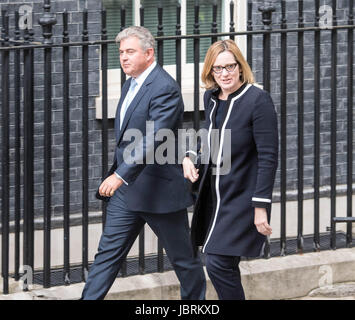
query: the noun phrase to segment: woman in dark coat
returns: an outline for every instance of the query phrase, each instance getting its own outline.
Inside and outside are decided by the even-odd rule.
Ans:
[[[212,44],[206,55],[202,75],[202,80],[207,90],[204,96],[204,103],[209,142],[199,150],[198,156],[206,160],[197,170],[194,165],[193,151],[183,160],[184,176],[194,183],[199,180],[198,193],[194,209],[191,238],[195,246],[203,246],[202,250],[205,254],[207,271],[220,299],[245,299],[243,288],[241,283],[239,267],[240,257],[255,257],[260,255],[266,236],[273,233],[269,224],[274,180],[277,167],[278,151],[278,139],[277,118],[273,102],[269,94],[253,85],[254,79],[251,69],[233,40],[223,40]],[[216,137],[214,128],[220,134]]]

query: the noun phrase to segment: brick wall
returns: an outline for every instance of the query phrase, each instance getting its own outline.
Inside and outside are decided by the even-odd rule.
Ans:
[[[81,47],[70,47],[70,54],[70,190],[70,200],[71,212],[81,212],[82,193],[82,59]],[[63,208],[63,109],[62,100],[63,94],[62,81],[63,73],[62,48],[53,48],[52,55],[52,174],[52,197],[53,215],[61,215]],[[89,117],[89,204],[90,210],[100,209],[100,203],[95,199],[94,194],[101,177],[101,123],[95,119],[95,103],[94,98],[100,94],[100,50],[98,46],[90,46],[89,53],[89,103],[88,107]],[[34,203],[36,216],[41,216],[43,212],[44,123],[44,78],[43,49],[36,49],[34,56],[35,82],[34,91],[35,106],[34,119],[34,184],[35,194]],[[69,15],[69,35],[71,41],[81,41],[83,28],[82,23],[82,11],[86,8],[89,12],[89,18],[88,31],[90,40],[99,40],[101,31],[101,18],[100,14],[101,2],[92,0],[86,1],[71,0],[69,1],[51,1],[51,12],[56,13],[57,22],[53,29],[53,42],[60,44],[62,40],[63,26],[62,13],[65,9]],[[34,41],[43,41],[42,28],[37,22],[44,12],[42,0],[30,1],[8,1],[0,0],[1,9],[8,11],[10,18],[10,38],[14,36],[14,12],[24,5],[30,5],[33,10]],[[14,134],[10,134],[10,182],[11,186],[10,197],[11,216],[14,205]],[[10,102],[10,131],[14,131],[14,105]],[[10,84],[14,81],[13,62],[11,56],[11,63]],[[10,85],[10,100],[14,102],[14,88]],[[23,70],[21,76],[21,84],[23,84]],[[110,142],[113,137],[111,129]],[[21,142],[23,148],[23,136]],[[21,154],[23,162],[23,152]]]
[[[288,33],[287,48],[287,160],[287,185],[289,190],[297,189],[297,132],[298,82],[297,78],[298,72],[297,33]],[[304,184],[305,188],[313,188],[314,140],[314,32],[304,32]],[[322,187],[330,184],[330,136],[331,80],[331,37],[329,31],[321,31],[321,67],[320,71],[321,77],[320,83],[321,89],[320,141],[321,145],[320,150],[321,157],[320,162],[320,183]],[[337,184],[346,184],[347,108],[347,30],[338,30],[337,85]],[[277,109],[280,115],[280,103],[281,75],[280,66],[281,38],[279,34],[273,34],[272,38],[271,67],[271,93]],[[262,36],[254,37],[253,66],[257,82],[262,83],[262,67],[263,63],[262,46]],[[287,0],[286,5],[286,16],[288,28],[296,28],[298,24],[298,0]],[[315,15],[314,1],[304,0],[304,21],[305,27],[314,27]],[[348,1],[337,1],[337,9],[338,25],[348,25]],[[253,23],[256,29],[260,29],[263,24],[258,7],[264,2],[253,0]],[[273,15],[273,29],[279,29],[281,21],[281,6],[280,1],[269,1],[277,8]],[[279,170],[278,170],[275,190],[279,189]],[[331,1],[321,1],[320,5],[331,5]]]

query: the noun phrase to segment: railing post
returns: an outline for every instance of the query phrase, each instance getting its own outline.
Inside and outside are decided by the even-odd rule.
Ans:
[[[120,10],[121,22],[120,31],[124,30],[126,26],[126,9],[124,4],[122,4]],[[127,272],[127,259],[125,258],[122,264],[121,269],[121,273],[122,277],[126,276]],[[126,80],[126,75],[123,71],[122,66],[121,68],[121,88],[122,88],[124,83]]]
[[[247,60],[250,67],[252,70],[252,68],[253,60],[252,62],[253,56],[253,36],[249,34],[247,36]],[[251,31],[253,30],[253,26],[252,15],[253,5],[251,1],[249,0],[248,1],[248,14],[247,27],[247,31]]]
[[[270,92],[270,74],[271,66],[270,68],[271,54],[271,33],[266,32],[263,36],[263,62],[264,60],[263,68],[263,82],[264,90]],[[258,10],[262,12],[262,21],[264,25],[263,28],[264,30],[269,31],[271,30],[272,18],[272,14],[275,10],[275,7],[269,2],[265,2],[263,6],[259,6]]]
[[[157,249],[158,253],[157,262],[157,271],[160,272],[164,272],[164,255],[163,246],[161,241],[158,237],[157,242]],[[163,28],[163,12],[162,1],[159,1],[157,11],[158,9],[158,21],[157,32],[157,36],[160,37],[164,35]],[[160,40],[157,41],[158,61],[159,65],[163,66],[164,58],[163,53],[163,45],[164,41]]]
[[[193,120],[194,128],[197,132],[199,129],[200,124],[199,111],[199,71],[200,49],[200,40],[197,36],[193,41],[194,49],[194,116]],[[194,7],[194,32],[192,32],[196,35],[200,33],[199,28],[200,24],[199,23],[199,1],[195,0]]]
[[[164,35],[163,28],[163,8],[161,2],[160,0],[157,8],[158,12],[158,18],[157,33],[157,37],[160,37]],[[158,40],[157,43],[157,49],[158,61],[159,65],[163,66],[164,59],[163,52],[163,40]]]
[[[176,39],[176,80],[178,83],[181,88],[181,39]],[[179,2],[176,9],[176,35],[179,36],[181,35],[181,6]]]
[[[230,24],[229,32],[235,32],[234,24],[235,26],[234,19],[234,2],[235,1],[231,0],[229,5],[230,9],[230,21],[229,26]],[[230,39],[234,41],[235,37],[236,36],[232,35],[231,34]]]
[[[104,178],[107,173],[108,169],[108,89],[107,91],[108,83],[108,47],[106,43],[101,43],[101,66],[102,84],[101,88],[102,94],[102,153],[102,177]],[[103,41],[107,40],[107,30],[106,11],[104,8],[101,12],[101,38]],[[102,213],[103,211],[102,220],[103,229],[106,221],[106,211],[107,203],[104,201],[102,201]]]
[[[298,31],[298,99],[298,160],[297,164],[298,168],[298,183],[298,221],[297,244],[297,252],[302,254],[304,241],[303,236],[303,202],[304,180],[303,169],[304,171],[304,31]],[[298,28],[304,28],[303,7],[303,0],[298,0],[298,7],[299,19]]]
[[[280,138],[281,142],[280,163],[280,188],[281,197],[280,201],[281,213],[280,238],[280,255],[282,256],[286,255],[286,205],[287,175],[287,129],[287,33],[283,32],[281,35],[281,102],[280,100],[281,110]],[[287,29],[286,10],[286,1],[282,0],[281,5],[282,14],[281,25],[281,29]]]
[[[50,267],[51,245],[51,188],[52,190],[51,181],[51,170],[52,172],[51,163],[51,146],[52,136],[51,132],[52,120],[52,70],[51,66],[52,60],[52,48],[44,48],[44,275],[43,282],[44,288],[50,288]],[[44,5],[44,14],[39,20],[39,24],[42,26],[44,39],[43,44],[52,45],[52,26],[57,22],[54,14],[50,13],[51,6],[50,4],[50,0],[45,0]]]
[[[126,24],[126,10],[124,5],[121,5],[120,13],[121,17],[121,24],[120,31],[121,31],[125,28]],[[121,68],[121,89],[126,79],[126,75],[123,71],[122,66]]]
[[[138,247],[139,255],[138,260],[138,264],[139,274],[144,274],[145,272],[145,232],[144,227],[143,227],[139,234]],[[143,4],[141,4],[140,9],[140,26],[144,26],[144,8]]]
[[[352,218],[352,187],[353,165],[353,81],[354,45],[354,29],[348,29],[348,98],[347,96],[348,104],[348,114],[347,121],[348,125],[347,132],[347,216]],[[349,16],[348,25],[354,25],[354,16],[353,11],[354,9],[353,4],[354,6],[353,0],[349,0]],[[352,247],[352,224],[348,222],[347,227],[347,247]]]
[[[1,105],[1,180],[1,186],[2,190],[1,195],[1,224],[2,222],[1,230],[2,254],[1,258],[2,262],[3,294],[9,294],[9,284],[8,280],[9,276],[9,132],[10,128],[9,123],[9,102],[10,96],[9,87],[10,55],[8,50],[3,50],[1,57],[1,69],[2,75],[1,90],[2,94]],[[2,41],[1,46],[5,47],[9,47],[9,17],[6,11],[2,11],[2,28],[1,33]]]
[[[337,85],[338,81],[337,76],[337,30],[332,28],[331,35],[331,153],[331,158],[330,179],[331,189],[330,193],[331,203],[331,219],[330,223],[331,227],[331,238],[330,245],[331,249],[336,250],[336,225],[333,219],[336,215],[336,165],[337,161],[336,157],[337,125]],[[337,26],[337,0],[332,0],[332,7],[333,13],[332,22],[333,26]]]
[[[23,230],[23,265],[33,269],[34,265],[34,172],[34,92],[34,63],[33,48],[24,49],[23,55],[24,65],[24,117],[23,128],[24,134],[24,175],[23,179],[24,189],[24,193]],[[33,31],[28,29],[25,30],[24,39],[26,45],[32,40]],[[31,279],[27,279],[23,288],[26,292],[28,289],[28,284]]]
[[[56,18],[54,14],[50,12],[51,8],[51,5],[50,0],[44,0],[44,4],[43,9],[44,7],[44,12],[43,16],[39,19],[39,23],[42,27],[43,31],[43,35],[44,39],[43,43],[46,44],[51,45],[53,42],[51,38],[52,38],[52,28],[57,22]],[[46,48],[45,50],[50,50],[50,48]]]
[[[63,214],[64,248],[64,281],[65,285],[70,285],[70,113],[69,106],[70,102],[69,97],[70,73],[70,47],[63,47],[63,126],[64,130],[63,137],[63,182],[64,187],[63,194]],[[68,22],[68,11],[63,11],[63,43],[69,43]]]
[[[143,4],[141,4],[140,9],[140,26],[144,26],[144,8]]]
[[[20,278],[19,274],[20,264],[20,230],[21,208],[21,51],[17,49],[14,53],[14,67],[15,79],[14,83],[15,99],[15,193],[14,216],[15,228],[14,232],[15,248],[15,267],[14,278],[17,282]],[[19,13],[17,10],[15,13],[15,41],[20,40],[19,17]]]
[[[314,37],[314,237],[313,246],[315,251],[319,251],[320,249],[320,195],[319,191],[320,187],[320,31],[316,29]],[[319,0],[315,0],[315,27],[319,27],[320,16],[319,15]]]
[[[263,84],[264,90],[270,92],[270,82],[271,60],[271,33],[266,32],[263,36]],[[275,7],[268,2],[261,6],[257,9],[262,12],[263,29],[267,31],[271,31],[272,18],[272,14],[275,10]],[[270,237],[268,236],[265,241],[264,254],[264,258],[270,258]]]
[[[213,1],[212,12],[212,26],[211,31],[212,33],[216,33],[218,32],[217,27],[217,13],[218,7],[216,1],[216,0]],[[212,36],[212,40],[211,38],[212,43],[216,42],[217,40],[217,36]]]
[[[139,234],[138,247],[139,255],[138,260],[138,264],[139,274],[144,274],[145,272],[145,231],[143,226]],[[140,11],[140,26],[144,26],[144,7],[142,3],[141,2]]]
[[[89,84],[88,74],[89,64],[89,49],[88,44],[83,44],[82,47],[82,216],[83,232],[82,265],[82,272],[83,280],[85,280],[88,273],[88,226],[89,222],[88,211],[88,198],[89,184],[88,169],[89,164],[88,135],[88,112],[89,94],[88,90]],[[86,43],[89,39],[88,32],[88,12],[86,8],[83,12],[83,22],[82,41]]]

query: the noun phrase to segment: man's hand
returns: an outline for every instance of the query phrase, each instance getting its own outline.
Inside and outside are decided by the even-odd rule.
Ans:
[[[189,157],[185,157],[183,160],[182,165],[183,165],[184,177],[188,179],[193,183],[196,182],[199,176],[198,171],[200,170],[195,168],[194,164]]]
[[[254,223],[259,233],[260,233],[266,236],[271,234],[272,233],[272,229],[268,223],[267,218],[267,213],[265,208],[255,208],[255,212]]]
[[[115,173],[105,179],[101,184],[99,188],[99,194],[102,196],[109,197],[113,196],[115,191],[123,184],[123,180],[117,177]]]

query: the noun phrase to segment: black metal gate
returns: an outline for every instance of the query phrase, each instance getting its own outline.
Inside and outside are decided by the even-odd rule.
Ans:
[[[354,29],[353,0],[349,0],[347,11],[347,23],[339,25],[337,19],[337,0],[330,1],[331,19],[325,20],[319,0],[314,1],[314,26],[304,24],[304,1],[298,0],[298,21],[290,26],[287,21],[287,1],[276,1],[279,12],[268,2],[258,8],[261,25],[254,25],[256,10],[253,11],[253,1],[248,2],[247,31],[235,31],[233,18],[235,7],[234,1],[229,1],[230,19],[229,32],[219,32],[217,28],[217,3],[211,5],[213,19],[210,33],[200,34],[199,1],[195,1],[194,12],[195,21],[193,34],[181,35],[181,6],[176,7],[176,35],[165,35],[163,22],[164,6],[158,2],[158,21],[156,33],[158,62],[163,65],[164,43],[175,42],[176,79],[180,86],[184,72],[182,65],[182,40],[193,39],[194,75],[194,111],[191,116],[194,129],[200,128],[199,82],[200,64],[200,40],[208,37],[213,42],[223,37],[237,38],[247,36],[247,59],[253,70],[260,73],[259,79],[266,91],[278,90],[280,125],[280,158],[278,186],[279,196],[275,196],[281,207],[280,239],[266,243],[265,256],[284,255],[292,252],[289,246],[296,246],[296,252],[336,248],[336,222],[348,222],[344,246],[352,247],[352,236],[353,152],[353,105]],[[106,174],[110,162],[109,153],[108,85],[108,45],[114,43],[114,39],[108,39],[106,24],[106,10],[101,10],[101,40],[91,40],[88,31],[89,11],[82,12],[82,28],[81,41],[71,41],[68,29],[68,12],[52,14],[50,0],[45,0],[44,12],[39,22],[43,29],[43,39],[36,40],[32,29],[26,29],[22,35],[19,28],[20,13],[15,12],[15,25],[10,33],[9,12],[2,10],[1,48],[1,229],[3,294],[9,293],[9,278],[20,279],[20,267],[21,249],[23,265],[34,267],[34,240],[35,222],[34,197],[36,192],[34,184],[34,147],[36,140],[34,133],[34,120],[36,113],[36,101],[34,97],[36,65],[35,52],[41,52],[44,71],[43,90],[44,109],[43,148],[43,270],[39,270],[43,287],[50,287],[53,268],[51,262],[52,196],[52,170],[53,130],[52,124],[53,82],[52,57],[54,48],[62,51],[62,100],[61,109],[62,113],[63,183],[62,199],[63,207],[64,253],[61,274],[63,285],[73,283],[74,274],[69,255],[70,237],[70,168],[71,129],[70,124],[70,54],[73,47],[79,47],[81,54],[81,103],[82,107],[81,120],[82,157],[81,166],[81,188],[82,263],[79,267],[79,281],[84,280],[89,267],[88,251],[89,223],[89,148],[90,138],[88,105],[89,101],[89,87],[90,47],[100,47],[102,108],[101,133],[101,156],[102,176]],[[342,182],[337,180],[337,147],[338,69],[339,41],[338,36],[340,32],[347,40],[346,53],[346,107],[343,152],[346,156],[346,182],[343,190],[347,200],[346,218],[336,217],[337,185]],[[314,212],[314,235],[303,236],[304,220],[303,203],[305,199],[304,178],[305,158],[309,149],[305,143],[305,117],[306,71],[305,56],[312,67],[313,77],[313,131],[306,134],[313,135],[312,159]],[[290,168],[297,171],[296,183],[298,210],[297,239],[288,239],[286,229],[286,202],[292,198],[288,193],[292,188],[287,179]],[[288,167],[289,130],[288,123],[288,96],[291,91],[296,92],[297,120],[294,125],[297,148],[296,161],[293,168]],[[322,245],[322,235],[319,228],[321,188],[329,185],[330,209],[330,241]],[[139,237],[138,273],[157,271],[162,273],[167,266],[160,242],[155,263],[156,269],[148,270],[147,263],[153,260],[144,254],[144,230]],[[297,87],[290,90],[288,83],[289,46],[292,35],[296,36],[297,48],[297,75],[296,79]],[[324,61],[321,40],[324,34],[330,36],[330,50],[328,58],[331,66],[329,84],[325,86],[322,80],[321,68]],[[329,161],[330,181],[321,182],[323,133],[328,133],[330,157]],[[330,90],[330,130],[322,130],[322,111],[321,96],[324,89]],[[52,28],[60,18],[63,28],[61,41],[53,41]],[[10,274],[9,267],[10,234],[13,234],[14,272]],[[311,57],[305,53],[305,37],[311,33],[313,37]],[[121,6],[122,30],[125,26],[125,7]],[[140,24],[144,26],[144,7],[140,7]],[[276,53],[279,65],[276,70],[272,65]],[[258,54],[260,47],[262,52],[261,66],[257,62]],[[272,42],[277,38],[280,45],[275,49]],[[279,23],[273,26],[273,18],[277,15]],[[127,275],[127,263],[123,268],[122,275]],[[274,82],[273,76],[279,74],[279,82]],[[105,218],[105,205],[103,205],[103,221]],[[121,84],[126,80],[122,72]],[[23,247],[20,239],[23,235]]]

